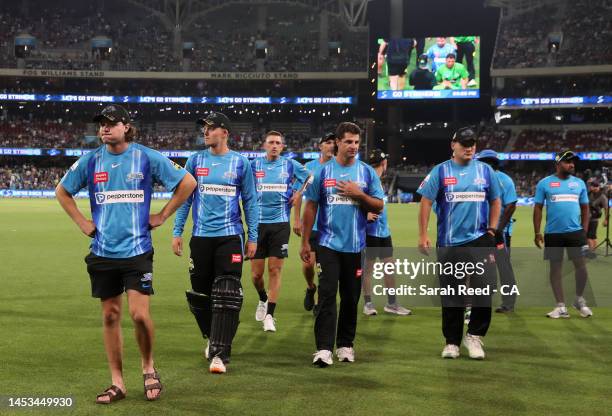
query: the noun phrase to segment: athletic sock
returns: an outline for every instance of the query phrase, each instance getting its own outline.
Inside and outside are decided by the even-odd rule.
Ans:
[[[276,307],[276,303],[269,302],[267,306],[267,314],[271,315],[272,316],[274,315],[275,307]]]
[[[266,302],[268,299],[267,293],[266,293],[265,289],[262,289],[260,292],[258,289],[259,298],[261,302]]]
[[[389,294],[388,297],[388,304],[391,305],[395,305],[397,300],[396,299],[396,295],[392,294],[394,295]]]
[[[371,303],[372,300],[371,297],[372,299],[371,295],[364,295],[364,299],[365,303]]]
[[[564,308],[566,307],[565,303],[561,302],[559,302],[558,304],[557,302],[557,307]]]

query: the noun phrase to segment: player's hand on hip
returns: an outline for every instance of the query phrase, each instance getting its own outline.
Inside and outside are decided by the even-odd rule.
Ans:
[[[150,214],[149,220],[149,224],[151,229],[154,229],[162,225],[165,221],[165,220],[162,215],[163,214]]]
[[[94,236],[96,232],[96,227],[93,221],[91,220],[86,220],[86,221],[80,224],[79,223],[79,227],[83,233],[89,237],[94,237]]]
[[[305,263],[310,263],[311,248],[309,242],[303,242],[302,245],[300,252],[300,256],[301,260]]]
[[[175,255],[178,256],[182,256],[183,250],[183,241],[182,237],[173,237],[172,242],[172,249]]]
[[[431,246],[431,242],[428,236],[421,236],[423,237],[419,237],[418,247],[420,252],[423,254],[428,256],[430,253]]]
[[[340,195],[348,197],[355,199],[359,198],[363,193],[361,189],[355,182],[351,181],[339,181],[337,185],[338,190]]]
[[[302,224],[300,219],[295,219],[293,225],[293,231],[297,236],[301,237],[302,233]]]
[[[542,234],[538,233],[535,236],[534,241],[535,245],[539,248],[541,249],[543,245],[544,242]]]
[[[257,250],[257,243],[255,242],[248,241],[246,245],[245,255],[245,259],[244,260],[252,259],[255,255]]]

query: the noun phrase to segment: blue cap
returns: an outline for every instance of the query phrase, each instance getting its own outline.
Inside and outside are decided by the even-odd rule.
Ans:
[[[484,159],[488,158],[495,159],[499,160],[498,153],[491,149],[485,149],[476,155],[476,159]]]

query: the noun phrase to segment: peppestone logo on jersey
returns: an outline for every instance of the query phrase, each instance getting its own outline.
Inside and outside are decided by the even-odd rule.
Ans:
[[[483,202],[486,196],[485,192],[445,192],[445,198],[447,202]]]
[[[336,194],[331,194],[327,196],[327,203],[330,205],[359,205],[359,203],[353,199],[349,197]]]
[[[551,202],[577,202],[580,200],[579,199],[578,195],[572,194],[559,194],[555,195],[551,195]]]
[[[99,205],[105,204],[126,203],[144,203],[144,190],[120,190],[118,191],[114,191],[96,192],[95,197],[96,203]]]
[[[258,184],[257,187],[257,191],[260,192],[280,192],[282,193],[287,192],[287,184]]]
[[[205,194],[209,195],[228,196],[236,196],[236,187],[234,186],[219,185],[209,184],[199,184],[199,192]]]

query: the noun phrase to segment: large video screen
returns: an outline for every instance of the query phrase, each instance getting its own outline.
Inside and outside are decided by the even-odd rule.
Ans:
[[[377,82],[377,99],[429,99],[480,98],[480,38],[476,36],[452,36],[448,37],[402,38],[378,39],[377,62],[378,77]]]

